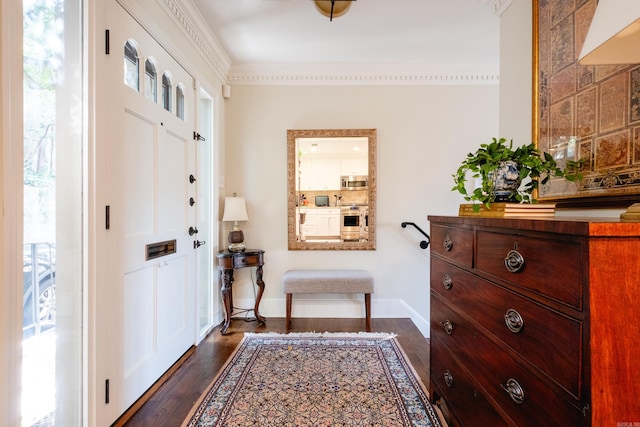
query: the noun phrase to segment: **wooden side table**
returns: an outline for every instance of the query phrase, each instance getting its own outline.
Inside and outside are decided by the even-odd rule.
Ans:
[[[263,278],[264,251],[259,249],[248,249],[242,252],[236,252],[222,251],[217,254],[217,268],[220,272],[221,276],[221,291],[223,299],[225,312],[225,320],[221,330],[222,335],[226,334],[231,322],[231,318],[233,311],[233,304],[232,285],[234,280],[233,276],[234,270],[247,267],[256,267],[256,283],[259,289],[255,302],[254,311],[255,316],[258,322],[264,324],[266,319],[259,314],[259,305],[264,291],[265,285]]]

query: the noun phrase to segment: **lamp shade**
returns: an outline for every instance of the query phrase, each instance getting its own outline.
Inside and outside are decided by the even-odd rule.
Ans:
[[[244,197],[225,197],[225,204],[223,216],[222,221],[248,221],[248,216]]]
[[[583,65],[626,64],[640,63],[640,0],[599,0],[595,13],[587,34],[578,62]]]

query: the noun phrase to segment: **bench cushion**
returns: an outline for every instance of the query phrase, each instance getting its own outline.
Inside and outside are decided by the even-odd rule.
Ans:
[[[373,277],[367,270],[289,270],[283,275],[282,282],[283,290],[284,294],[303,293],[374,293],[374,282]]]

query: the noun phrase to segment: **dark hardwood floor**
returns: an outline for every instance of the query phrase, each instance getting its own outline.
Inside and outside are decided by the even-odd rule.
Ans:
[[[222,336],[217,326],[196,349],[193,355],[184,362],[175,372],[126,423],[116,425],[133,426],[180,426],[195,403],[209,385],[242,338],[244,332],[271,332],[286,333],[284,318],[268,318],[265,326],[239,319],[232,322],[227,335]],[[398,340],[417,373],[427,388],[429,383],[429,347],[428,342],[410,319],[392,319],[372,318],[370,331],[396,333]],[[364,330],[366,320],[357,318],[341,319],[309,318],[294,318],[290,332],[354,332]]]

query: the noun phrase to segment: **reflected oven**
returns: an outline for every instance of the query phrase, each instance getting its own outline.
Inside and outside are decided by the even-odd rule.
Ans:
[[[341,208],[340,231],[342,241],[360,241],[360,227],[361,221],[360,210],[358,206],[345,206]]]

